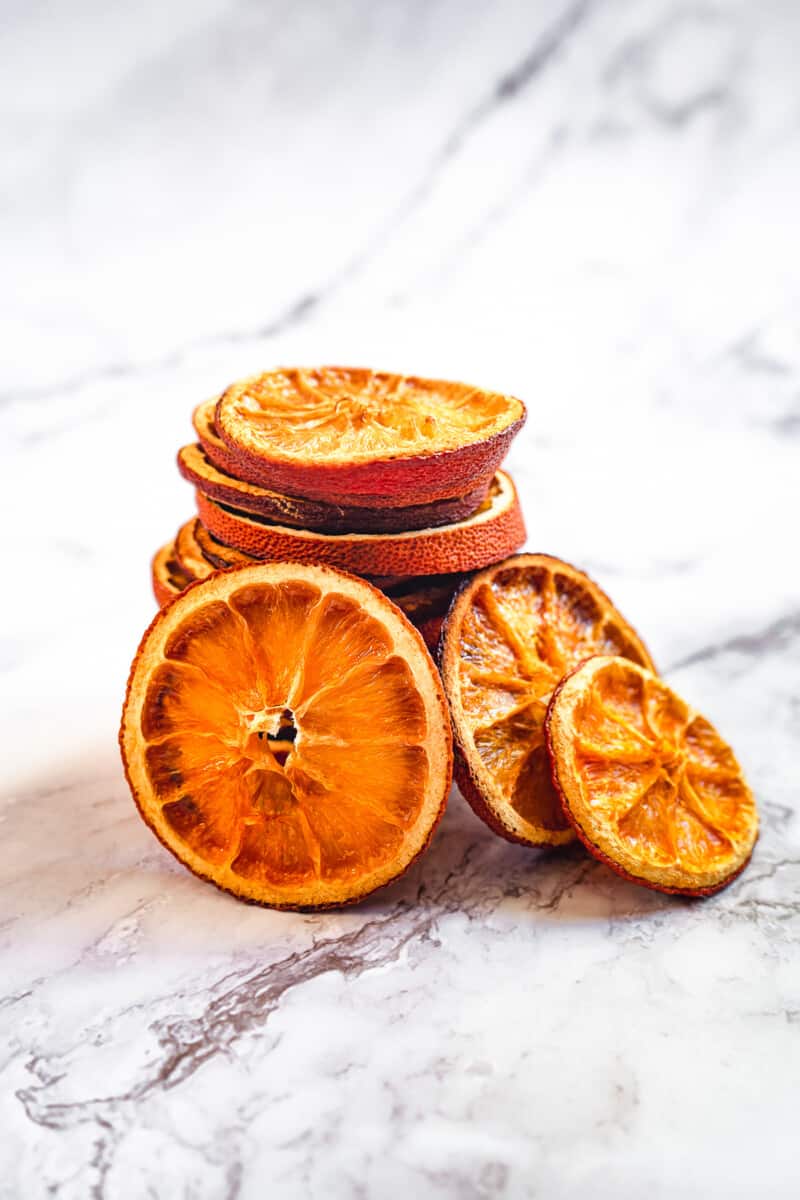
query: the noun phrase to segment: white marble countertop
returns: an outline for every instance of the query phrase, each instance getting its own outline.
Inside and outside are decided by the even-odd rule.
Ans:
[[[795,1198],[800,1192],[800,823],[797,812],[800,717],[800,471],[799,6],[792,0],[689,2],[437,0],[240,3],[202,0],[109,7],[96,0],[53,6],[9,0],[3,48],[0,455],[5,556],[0,653],[3,776],[0,818],[0,1195],[4,1198],[343,1198]],[[530,545],[586,567],[640,629],[667,676],[734,744],[759,798],[764,828],[751,866],[733,887],[706,903],[675,900],[629,886],[576,851],[546,857],[496,840],[455,793],[431,850],[402,883],[343,914],[291,915],[245,907],[191,877],[161,849],[136,815],[120,770],[115,735],[129,660],[152,611],[148,558],[190,512],[193,498],[173,466],[193,405],[236,377],[278,363],[331,361],[457,376],[523,396],[531,416],[509,459],[525,502]]]

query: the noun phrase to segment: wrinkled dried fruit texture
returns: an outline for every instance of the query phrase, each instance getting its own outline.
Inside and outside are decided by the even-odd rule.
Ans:
[[[219,568],[226,568],[232,566],[251,565],[259,561],[252,556],[225,544],[212,536],[198,519],[195,530],[195,538],[203,556],[210,565]]]
[[[151,563],[151,579],[154,595],[159,606],[166,605],[194,581],[195,576],[178,560],[174,541],[160,548],[156,553]]]
[[[356,369],[326,368],[274,371],[231,387],[222,398],[220,411],[240,425],[249,426],[258,445],[266,452],[273,450],[284,456],[295,456],[305,461],[368,461],[377,456],[419,453],[421,446],[457,446],[489,437],[521,416],[521,404],[509,397],[461,385]]]
[[[327,534],[282,526],[214,501],[198,490],[196,498],[200,522],[213,538],[261,561],[288,561],[327,565],[373,578],[384,576],[425,576],[469,572],[499,561],[525,541],[525,529],[518,497],[511,478],[504,472],[497,472],[484,502],[474,514],[463,521],[420,531],[380,534]]]
[[[731,750],[705,718],[690,711],[686,704],[658,678],[617,658],[586,671],[587,680],[569,710],[570,761],[559,767],[559,778],[569,775],[571,794],[577,785],[581,811],[576,813],[588,837],[618,862],[622,850],[628,871],[638,863],[642,874],[668,872],[665,882],[679,885],[709,875],[725,875],[729,864],[740,865],[743,847],[748,854],[754,839],[756,806]]]
[[[536,833],[566,835],[570,829],[553,786],[544,737],[543,723],[550,697],[563,675],[584,658],[594,654],[622,654],[640,663],[647,660],[642,645],[633,639],[617,613],[584,576],[565,565],[527,565],[523,562],[500,569],[477,588],[460,626],[460,690],[464,721],[480,760],[501,797],[527,824],[532,841]]]
[[[173,833],[210,864],[228,864],[242,880],[279,885],[346,880],[391,859],[420,810],[428,774],[425,709],[407,662],[394,654],[387,629],[351,598],[297,581],[242,586],[225,600],[212,600],[193,611],[171,635],[165,647],[165,661],[152,673],[140,720],[149,778]]]

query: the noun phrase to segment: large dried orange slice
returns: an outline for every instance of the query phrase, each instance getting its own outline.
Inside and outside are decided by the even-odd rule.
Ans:
[[[623,658],[600,655],[581,664],[562,681],[552,698],[546,720],[546,730],[555,783],[568,818],[591,853],[628,879],[660,891],[692,895],[709,895],[730,883],[748,863],[759,828],[756,804],[732,751],[709,722],[693,710],[654,674]]]
[[[461,503],[464,497],[446,480],[433,491],[426,491],[424,499],[415,503],[413,497],[402,494],[390,495],[379,486],[378,493],[354,494],[349,492],[343,495],[331,494],[316,503],[323,506],[345,508],[349,511],[359,508],[366,508],[374,513],[379,509],[400,508],[406,512],[413,512],[415,508],[450,502]],[[241,466],[241,459],[218,435],[215,424],[216,399],[202,403],[195,408],[192,419],[200,450],[211,467],[217,468],[225,480],[235,479],[240,485],[247,482],[247,478],[240,478],[237,474]],[[485,478],[476,481],[468,496],[481,491],[485,494],[494,473],[489,469]],[[257,479],[250,484],[258,493],[259,487],[268,494],[279,495],[268,485],[263,488],[263,463],[257,473]],[[197,487],[215,499],[225,500],[223,496],[217,496],[200,482]],[[248,504],[240,504],[241,508],[247,512]],[[303,497],[310,506],[311,502],[307,497]],[[250,504],[251,511],[259,511]],[[300,498],[292,497],[297,504]],[[387,521],[391,520],[391,515],[387,514]]]
[[[215,501],[282,525],[324,532],[390,532],[423,529],[460,521],[477,510],[486,497],[490,479],[482,480],[464,495],[441,499],[428,504],[389,508],[385,507],[375,508],[340,505],[290,496],[236,479],[214,466],[200,444],[184,446],[178,453],[178,465],[181,475],[200,491]]]
[[[363,575],[429,575],[471,571],[502,559],[525,541],[525,529],[516,490],[509,476],[499,471],[492,482],[485,502],[472,516],[458,523],[419,531],[390,534],[326,534],[280,526],[214,502],[200,492],[195,493],[201,522],[214,537],[254,557],[269,560],[288,559],[328,564]]]
[[[169,850],[196,874],[246,900],[289,909],[327,907],[356,900],[400,875],[425,847],[445,804],[451,776],[451,734],[441,682],[419,634],[386,597],[362,580],[322,567],[277,562],[221,572],[190,587],[158,614],[144,636],[132,666],[119,737],[128,781],[143,818]]]
[[[357,368],[325,367],[314,369],[279,369],[233,384],[218,400],[214,416],[215,432],[228,447],[234,476],[293,495],[353,504],[355,496],[371,497],[370,503],[379,508],[394,500],[406,505],[429,503],[441,497],[463,494],[494,473],[525,418],[525,407],[519,399],[458,383],[412,377]]]
[[[542,554],[523,554],[476,574],[456,597],[445,620],[440,645],[440,666],[452,714],[456,749],[456,778],[464,795],[481,818],[503,837],[530,845],[561,844],[575,837],[553,787],[544,739],[544,719],[549,699],[563,675],[588,655],[600,653],[621,654],[647,666],[653,665],[642,642],[600,589],[585,574],[561,560]]]

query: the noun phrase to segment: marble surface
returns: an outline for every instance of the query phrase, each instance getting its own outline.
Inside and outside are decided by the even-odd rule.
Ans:
[[[118,6],[8,1],[0,50],[2,226],[0,445],[5,554],[0,651],[3,763],[0,815],[0,1193],[1,1197],[342,1198],[796,1197],[800,1191],[796,1130],[800,1086],[800,824],[797,813],[800,718],[800,475],[799,6],[791,0],[697,2],[408,0],[404,3],[200,0]],[[525,504],[531,545],[587,567],[640,629],[670,681],[717,722],[736,748],[760,800],[764,829],[750,868],[731,889],[702,904],[660,897],[626,884],[576,851],[547,857],[502,843],[481,826],[456,792],[431,850],[405,880],[350,912],[305,917],[246,908],[192,878],[164,852],[136,817],[119,765],[115,733],[129,660],[152,611],[147,560],[191,510],[191,496],[173,467],[194,404],[237,376],[277,363],[352,362],[461,377],[524,396],[531,416],[509,459]]]

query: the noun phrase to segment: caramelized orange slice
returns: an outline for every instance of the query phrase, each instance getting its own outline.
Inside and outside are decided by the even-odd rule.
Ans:
[[[456,751],[456,778],[464,795],[479,816],[504,838],[531,845],[560,844],[575,838],[552,783],[544,738],[544,719],[549,699],[563,675],[589,654],[616,653],[651,667],[651,660],[642,642],[600,589],[582,572],[558,559],[537,553],[515,556],[474,576],[456,597],[444,623],[440,648],[442,675],[452,714]]]
[[[348,503],[358,496],[371,496],[376,508],[399,501],[404,505],[428,503],[440,497],[460,495],[496,472],[526,415],[521,400],[458,383],[404,376],[357,368],[325,367],[314,369],[279,369],[233,384],[218,400],[214,418],[215,432],[231,452],[222,467],[238,478],[292,495]]]
[[[599,656],[586,661],[564,679],[552,698],[546,720],[547,737],[555,782],[567,817],[590,852],[628,879],[660,891],[692,895],[709,895],[730,883],[748,863],[757,837],[758,817],[754,799],[731,749],[707,720],[695,712],[654,674],[620,657]]]
[[[468,572],[504,558],[525,541],[525,529],[517,494],[510,476],[500,470],[493,480],[486,500],[472,516],[458,523],[417,531],[392,534],[326,534],[276,525],[212,501],[200,492],[195,495],[201,522],[215,538],[247,554],[266,560],[290,560],[325,563],[362,575],[429,575]]]
[[[388,599],[367,583],[328,568],[284,563],[233,569],[201,581],[161,610],[144,636],[132,667],[119,735],[126,774],[141,815],[167,848],[194,873],[246,900],[284,908],[328,907],[354,901],[399,876],[425,847],[445,805],[451,774],[451,735],[442,685],[420,636]]]

